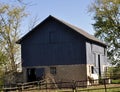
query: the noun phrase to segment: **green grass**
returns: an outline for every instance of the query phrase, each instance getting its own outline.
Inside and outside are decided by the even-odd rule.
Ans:
[[[110,81],[113,83],[111,84],[120,84],[120,79],[118,79]]]
[[[90,86],[88,88],[79,88],[77,89],[77,92],[105,92],[105,89],[104,88],[106,87],[104,85],[99,85],[99,86]],[[120,92],[120,84],[109,84],[109,85],[106,85],[107,89],[106,89],[106,92]],[[60,90],[60,91],[56,91],[56,92],[73,92],[72,90]],[[51,91],[52,92],[52,91]],[[75,91],[74,92],[75,92]]]
[[[86,89],[84,90],[79,90],[76,92],[105,92],[105,89]],[[120,88],[112,88],[110,89],[106,89],[106,92],[120,92]]]
[[[54,90],[43,90],[39,91],[41,90],[37,90],[25,91],[21,91],[24,92],[105,92],[105,89],[91,88],[93,89],[89,88],[91,89],[87,88],[83,88],[85,89],[77,89],[77,91],[73,91],[72,89],[68,89]],[[120,92],[120,87],[116,88],[108,88],[106,92]]]
[[[81,89],[77,90],[77,92],[99,92],[105,92],[105,89],[88,89],[80,90]],[[107,89],[106,92],[120,92],[120,88],[109,88],[111,89]],[[58,92],[73,92],[72,90],[62,90],[60,91],[55,91]],[[52,90],[51,92],[53,92]],[[75,92],[76,92],[75,90],[74,92]]]

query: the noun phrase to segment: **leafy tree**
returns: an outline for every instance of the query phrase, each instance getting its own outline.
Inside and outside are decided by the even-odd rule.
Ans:
[[[95,0],[95,2],[91,4],[90,8],[90,12],[94,13],[93,17],[95,21],[95,24],[94,22],[93,26],[95,30],[95,36],[107,43],[108,47],[107,52],[108,50],[108,57],[111,62],[111,63],[115,65],[115,64],[118,65],[120,64],[120,0]]]
[[[7,5],[1,4],[0,5],[0,48],[1,52],[0,56],[3,55],[1,59],[0,60],[2,61],[6,61],[7,59],[7,62],[6,62],[8,70],[16,70],[17,66],[16,68],[16,62],[18,59],[18,55],[19,49],[20,49],[18,45],[16,45],[16,42],[19,38],[20,34],[20,30],[19,30],[21,22],[21,20],[27,15],[24,12],[24,8],[11,6],[6,4]],[[4,56],[5,54],[5,58]]]

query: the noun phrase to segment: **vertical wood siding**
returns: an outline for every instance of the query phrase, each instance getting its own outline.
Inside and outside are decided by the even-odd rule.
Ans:
[[[78,64],[86,64],[86,49],[85,38],[81,35],[77,33],[73,30],[69,28],[62,24],[55,21],[48,21],[39,27],[41,28],[36,29],[36,31],[31,34],[33,35],[31,35],[23,41],[21,45],[22,47],[22,55],[23,67],[30,66],[36,66],[53,65],[61,65]]]

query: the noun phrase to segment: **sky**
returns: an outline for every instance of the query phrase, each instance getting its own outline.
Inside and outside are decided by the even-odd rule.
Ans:
[[[22,23],[22,28],[21,26],[22,34],[22,35],[26,34],[29,30],[30,32],[30,26],[35,19],[36,17],[37,21],[36,19],[36,25],[42,21],[47,17],[50,15],[51,15],[59,19],[61,19],[67,22],[80,28],[93,35],[94,34],[94,30],[92,25],[91,24],[95,23],[94,22],[92,18],[93,17],[88,11],[88,6],[94,1],[92,0],[23,0],[23,2],[26,6],[26,11],[28,14],[28,15],[24,20]],[[14,0],[0,0],[0,2],[7,3],[15,5],[23,5]]]

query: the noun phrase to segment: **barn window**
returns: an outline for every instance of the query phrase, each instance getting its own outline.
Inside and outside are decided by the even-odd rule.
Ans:
[[[49,43],[53,42],[52,41],[52,32],[49,32]]]
[[[56,67],[50,67],[50,72],[52,75],[56,75]]]

